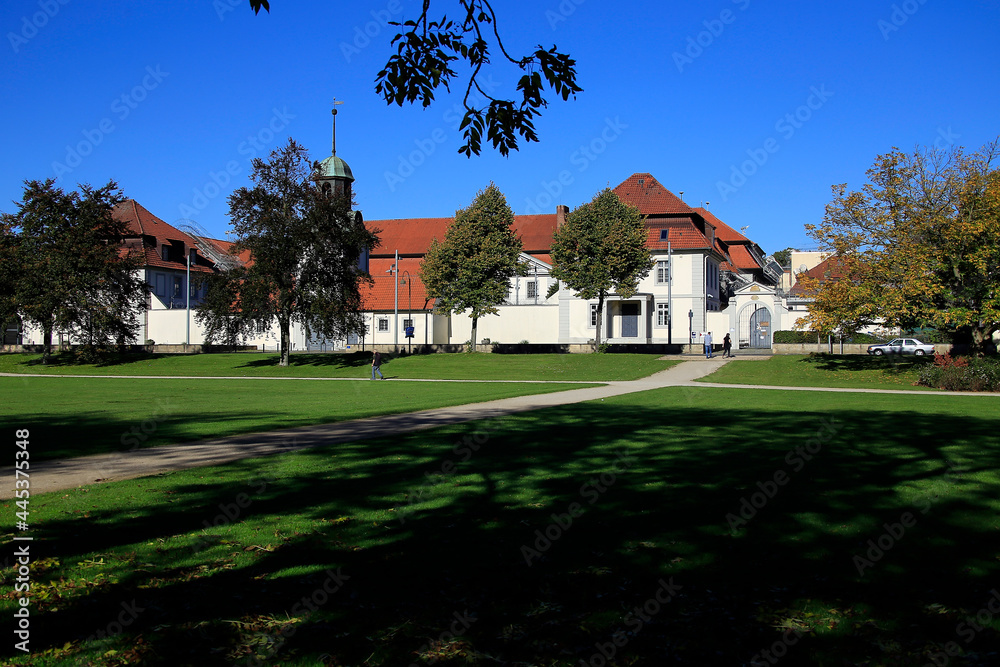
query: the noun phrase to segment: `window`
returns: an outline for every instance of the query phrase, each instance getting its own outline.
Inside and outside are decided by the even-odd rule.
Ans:
[[[531,299],[537,298],[537,281],[533,280],[526,283],[527,287],[526,292],[526,298]]]
[[[161,259],[164,261],[169,261],[169,245],[165,244],[161,246]]]
[[[378,320],[378,332],[388,332],[389,328],[388,323],[388,317],[379,317]]]
[[[182,296],[183,292],[182,293],[183,283],[181,277],[175,275],[174,279],[173,292],[173,298],[178,298]]]
[[[669,262],[666,260],[661,260],[656,262],[656,284],[666,284],[669,279]]]
[[[413,327],[413,320],[411,319],[404,319],[403,321],[403,325],[404,329],[409,327]]]
[[[167,275],[160,273],[155,273],[155,293],[157,296],[164,297],[167,295]]]
[[[669,321],[668,316],[668,303],[656,303],[657,322],[657,326],[668,326]]]
[[[590,304],[590,322],[589,327],[596,327],[598,319],[597,304]]]

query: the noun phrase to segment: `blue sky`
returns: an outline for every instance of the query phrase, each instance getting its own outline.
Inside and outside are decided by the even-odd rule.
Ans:
[[[387,106],[374,92],[374,77],[388,58],[393,30],[385,21],[415,18],[421,4],[415,0],[375,0],[365,3],[273,0],[270,14],[253,15],[246,0],[177,0],[166,2],[55,0],[7,0],[0,9],[4,156],[0,163],[0,211],[13,212],[26,180],[58,176],[64,189],[116,180],[125,192],[168,223],[190,216],[217,238],[224,238],[229,222],[226,198],[233,188],[249,184],[250,158],[265,155],[291,135],[320,160],[330,154],[330,102],[339,99],[337,152],[354,170],[356,199],[366,219],[450,216],[493,180],[517,213],[550,212],[560,203],[575,207],[635,172],[649,172],[693,207],[705,202],[717,216],[757,241],[766,251],[814,246],[802,226],[820,221],[834,183],[859,188],[876,156],[893,148],[953,144],[976,149],[1000,134],[1000,2],[924,0],[809,3],[736,0],[601,3],[594,0],[497,1],[501,31],[512,54],[554,44],[576,58],[582,94],[566,103],[549,94],[550,106],[536,125],[541,140],[503,158],[489,149],[471,159],[459,154],[457,96],[441,95],[431,108]],[[502,94],[512,94],[519,72],[497,61],[483,80]],[[453,0],[435,0],[431,14],[456,13]]]

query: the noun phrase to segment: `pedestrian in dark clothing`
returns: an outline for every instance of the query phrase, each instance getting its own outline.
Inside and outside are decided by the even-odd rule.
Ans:
[[[384,380],[385,379],[380,370],[381,360],[381,353],[378,351],[374,351],[373,355],[372,366],[371,379],[375,381],[375,374],[378,373],[380,379]]]
[[[724,352],[723,357],[726,358],[731,358],[732,356],[731,352],[732,344],[731,338],[729,333],[727,333],[724,338],[723,343],[723,348]]]

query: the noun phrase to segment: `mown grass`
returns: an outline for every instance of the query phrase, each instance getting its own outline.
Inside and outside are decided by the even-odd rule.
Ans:
[[[843,355],[810,354],[806,355],[776,355],[766,360],[736,360],[721,367],[714,373],[700,380],[704,382],[782,386],[910,389],[924,392],[930,388],[915,385],[922,367],[933,362],[933,358],[923,357],[914,357]]]
[[[946,648],[962,653],[948,663],[986,665],[1000,649],[997,616],[985,611],[1000,578],[1000,412],[983,409],[982,397],[862,395],[677,387],[446,428],[32,497],[32,657],[16,656],[9,640],[0,653],[17,665],[505,665],[738,665],[780,654],[780,665],[921,665]],[[10,619],[16,595],[5,587],[3,614]],[[979,627],[968,640],[969,616]],[[3,553],[13,553],[8,532]],[[15,573],[3,569],[6,587]]]
[[[41,354],[0,354],[0,372],[93,375],[269,377],[345,377],[362,378],[370,376],[371,352],[321,354],[299,353],[291,355],[290,367],[280,367],[278,354],[224,353],[177,355],[140,353],[110,356],[103,363],[81,364],[69,353],[55,355],[49,365],[43,365]],[[381,372],[390,378],[505,380],[613,381],[638,379],[669,367],[678,362],[661,360],[658,354],[559,354],[513,355],[480,353],[476,354],[442,354],[399,356],[385,355]]]
[[[0,412],[10,428],[31,430],[33,461],[129,450],[213,438],[436,408],[512,397],[553,392],[594,385],[579,383],[484,383],[250,379],[110,378],[67,377],[0,377],[0,392],[5,397]]]

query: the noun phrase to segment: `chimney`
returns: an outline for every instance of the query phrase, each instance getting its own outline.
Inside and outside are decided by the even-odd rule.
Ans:
[[[565,205],[557,205],[556,209],[557,223],[557,229],[561,228],[561,227],[566,221],[566,215],[569,211],[569,207]]]

